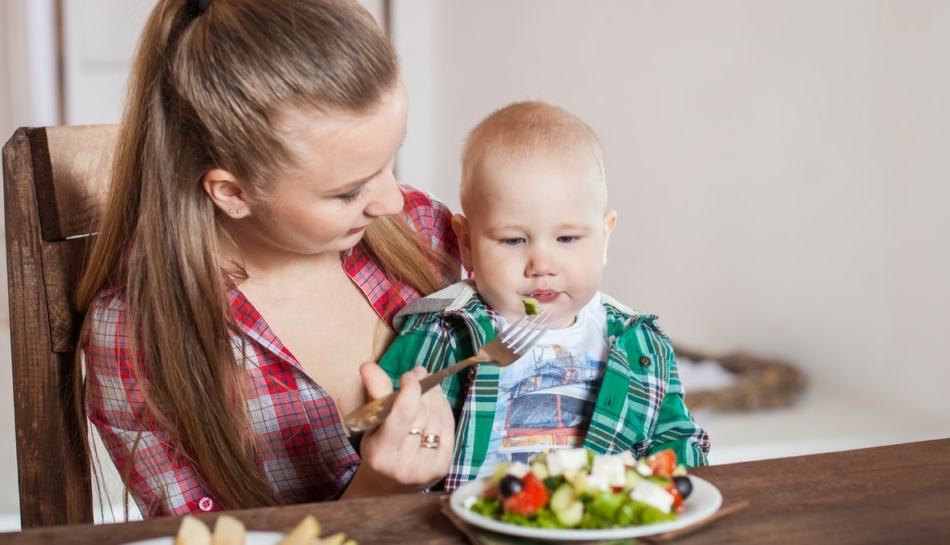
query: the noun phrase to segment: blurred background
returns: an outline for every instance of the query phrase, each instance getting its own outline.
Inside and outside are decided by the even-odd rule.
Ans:
[[[950,3],[942,0],[784,0],[760,1],[500,0],[449,2],[434,0],[364,0],[397,45],[411,102],[408,135],[396,161],[400,180],[431,191],[458,210],[459,155],[466,132],[489,112],[517,99],[538,98],[561,104],[589,123],[604,143],[611,205],[620,215],[610,248],[603,290],[635,308],[656,314],[677,345],[713,355],[744,353],[786,361],[808,378],[808,388],[788,407],[751,411],[697,410],[696,417],[711,435],[713,464],[950,436],[950,83]],[[0,136],[5,142],[19,126],[118,123],[128,67],[136,37],[154,0],[0,0]],[[6,292],[2,290],[0,351],[0,529],[19,528]]]

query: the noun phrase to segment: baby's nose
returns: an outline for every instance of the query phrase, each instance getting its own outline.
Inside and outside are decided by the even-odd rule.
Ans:
[[[528,276],[540,276],[556,274],[557,270],[556,264],[549,253],[544,251],[534,251],[530,257],[526,271]]]

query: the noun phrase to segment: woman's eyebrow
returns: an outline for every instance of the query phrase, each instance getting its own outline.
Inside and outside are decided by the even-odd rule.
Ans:
[[[382,168],[377,171],[363,178],[346,183],[334,188],[330,189],[328,193],[335,194],[344,194],[357,188],[369,182],[373,178],[378,175]]]

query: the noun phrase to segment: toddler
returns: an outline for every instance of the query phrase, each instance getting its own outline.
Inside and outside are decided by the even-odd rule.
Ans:
[[[499,461],[525,461],[537,453],[556,448],[586,447],[598,453],[629,451],[639,457],[664,449],[673,449],[686,466],[706,465],[709,439],[687,410],[668,337],[658,328],[655,316],[635,311],[599,291],[609,238],[618,215],[607,207],[607,188],[600,141],[587,124],[560,107],[539,101],[514,103],[488,116],[468,136],[462,158],[461,202],[463,214],[453,216],[453,227],[460,241],[464,266],[474,276],[410,304],[400,313],[401,333],[380,363],[394,381],[417,365],[433,373],[478,352],[478,348],[525,314],[524,299],[533,297],[559,320],[531,351],[504,369],[484,364],[446,379],[443,387],[457,418],[453,465],[445,482],[449,491],[474,478],[488,476]]]

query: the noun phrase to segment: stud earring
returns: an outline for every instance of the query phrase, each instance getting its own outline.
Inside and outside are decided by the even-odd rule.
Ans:
[[[233,208],[229,208],[227,212],[231,215],[235,215],[243,213],[243,209],[238,208],[238,209]]]

